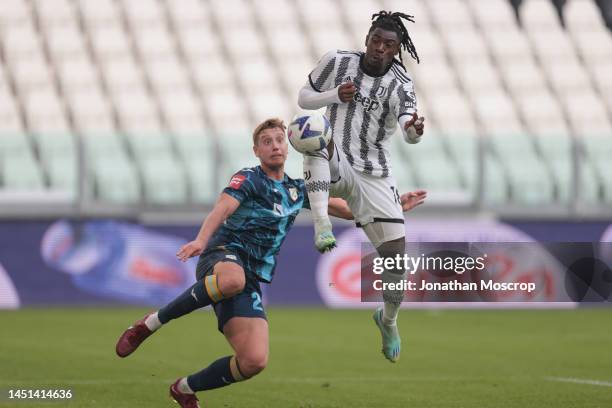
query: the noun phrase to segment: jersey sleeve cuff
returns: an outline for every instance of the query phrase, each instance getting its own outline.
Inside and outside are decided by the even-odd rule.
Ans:
[[[322,91],[316,87],[312,80],[311,75],[310,73],[308,76],[310,87],[317,92],[321,93]]]

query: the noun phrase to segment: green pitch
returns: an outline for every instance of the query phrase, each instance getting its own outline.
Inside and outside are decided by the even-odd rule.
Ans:
[[[268,368],[253,380],[199,395],[203,407],[339,407],[445,407],[535,407],[612,407],[612,310],[544,311],[402,311],[399,317],[404,347],[400,362],[392,365],[381,355],[379,334],[368,311],[334,311],[318,309],[271,309],[268,314],[271,327],[271,355]],[[197,312],[173,322],[145,342],[135,354],[125,359],[116,358],[114,348],[116,339],[129,324],[144,314],[144,310],[132,309],[43,309],[0,313],[0,407],[176,407],[167,394],[169,384],[179,376],[199,370],[218,357],[232,353],[218,332],[211,311]],[[39,388],[72,389],[75,397],[69,402],[16,403],[5,401],[8,388]]]

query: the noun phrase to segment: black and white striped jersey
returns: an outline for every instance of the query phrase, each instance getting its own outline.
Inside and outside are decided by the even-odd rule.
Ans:
[[[389,138],[395,133],[399,118],[404,115],[410,115],[417,110],[415,93],[412,81],[399,61],[394,60],[388,69],[381,77],[370,77],[360,68],[364,52],[334,50],[324,55],[309,76],[310,85],[315,91],[322,92],[335,88],[345,82],[352,81],[358,89],[355,97],[348,103],[332,104],[327,107],[326,114],[330,121],[333,129],[333,139],[336,147],[342,150],[353,168],[366,174],[381,177],[388,177],[391,173],[391,165],[389,161]]]

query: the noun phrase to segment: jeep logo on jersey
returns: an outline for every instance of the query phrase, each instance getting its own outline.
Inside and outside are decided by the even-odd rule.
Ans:
[[[367,112],[369,112],[378,109],[380,106],[380,102],[376,99],[368,97],[365,97],[358,92],[356,92],[354,97],[354,101],[361,104]]]

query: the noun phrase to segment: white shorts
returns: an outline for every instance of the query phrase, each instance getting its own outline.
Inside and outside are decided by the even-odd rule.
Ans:
[[[384,178],[364,174],[354,169],[336,145],[333,156],[330,161],[330,196],[342,198],[346,201],[354,216],[357,227],[363,227],[366,234],[372,243],[376,246],[388,241],[400,238],[405,236],[404,221],[403,213],[400,202],[400,196],[395,179],[391,176]]]

